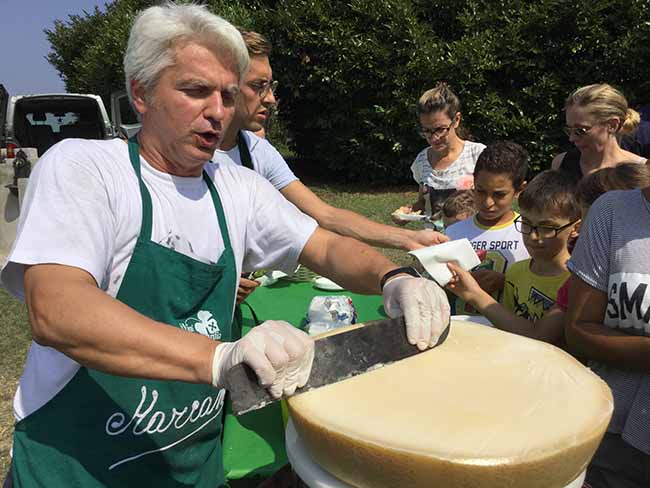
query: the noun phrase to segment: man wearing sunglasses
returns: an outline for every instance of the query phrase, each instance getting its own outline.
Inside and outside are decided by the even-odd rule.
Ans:
[[[259,33],[243,31],[242,35],[250,55],[250,68],[241,86],[235,116],[219,148],[215,153],[213,160],[219,163],[241,164],[254,170],[266,179],[300,210],[315,219],[321,227],[341,235],[352,237],[374,246],[411,250],[437,244],[449,240],[443,235],[428,229],[416,231],[376,223],[354,212],[329,205],[316,195],[295,176],[279,152],[267,141],[255,135],[262,131],[277,102],[275,96],[276,83],[273,79],[269,58],[272,45]],[[237,301],[242,301],[251,293],[258,283],[242,277]]]

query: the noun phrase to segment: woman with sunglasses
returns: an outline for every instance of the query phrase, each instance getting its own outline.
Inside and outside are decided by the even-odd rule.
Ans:
[[[441,210],[445,199],[457,190],[468,190],[472,188],[474,166],[485,145],[462,139],[460,125],[461,120],[460,101],[447,84],[440,81],[435,87],[426,91],[420,98],[417,104],[417,112],[420,135],[430,144],[418,154],[411,167],[414,179],[419,185],[418,201],[410,207],[412,211],[422,211],[434,221],[441,219]],[[394,215],[393,219],[397,224],[405,223]]]
[[[646,159],[620,148],[621,137],[634,131],[639,124],[640,118],[639,113],[630,108],[622,93],[608,84],[594,84],[578,88],[568,97],[565,103],[566,126],[564,130],[571,142],[575,145],[575,149],[557,155],[552,162],[552,169],[561,169],[578,179],[602,168],[615,166],[623,162],[631,162],[645,163]]]

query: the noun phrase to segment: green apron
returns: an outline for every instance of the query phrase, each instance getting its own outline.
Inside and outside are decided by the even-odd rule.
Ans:
[[[15,487],[95,487],[102,486],[125,487],[216,487],[224,484],[221,441],[223,406],[226,392],[207,385],[121,377],[82,367],[65,387],[45,405],[16,424],[13,448],[13,479]],[[151,241],[152,211],[151,197],[141,178],[138,143],[134,138],[129,141],[130,158],[139,182],[142,201],[142,227],[131,259],[116,298],[151,319],[224,341],[232,341],[231,321],[238,277],[222,205],[213,183],[207,175],[203,174],[214,204],[225,249],[216,264],[203,263]]]

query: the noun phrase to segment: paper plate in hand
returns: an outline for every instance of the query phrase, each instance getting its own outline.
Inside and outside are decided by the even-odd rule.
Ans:
[[[333,291],[340,291],[345,289],[339,285],[331,280],[325,277],[320,276],[314,279],[313,283],[316,288],[324,290]]]
[[[412,213],[408,214],[403,213],[399,212],[395,212],[391,215],[393,215],[397,218],[406,221],[422,221],[427,219],[426,215]]]

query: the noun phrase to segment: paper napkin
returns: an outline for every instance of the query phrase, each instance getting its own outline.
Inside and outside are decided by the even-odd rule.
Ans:
[[[408,252],[417,258],[429,274],[439,285],[444,286],[451,280],[452,274],[445,263],[456,260],[461,268],[469,270],[480,264],[480,260],[468,239],[464,238]]]

